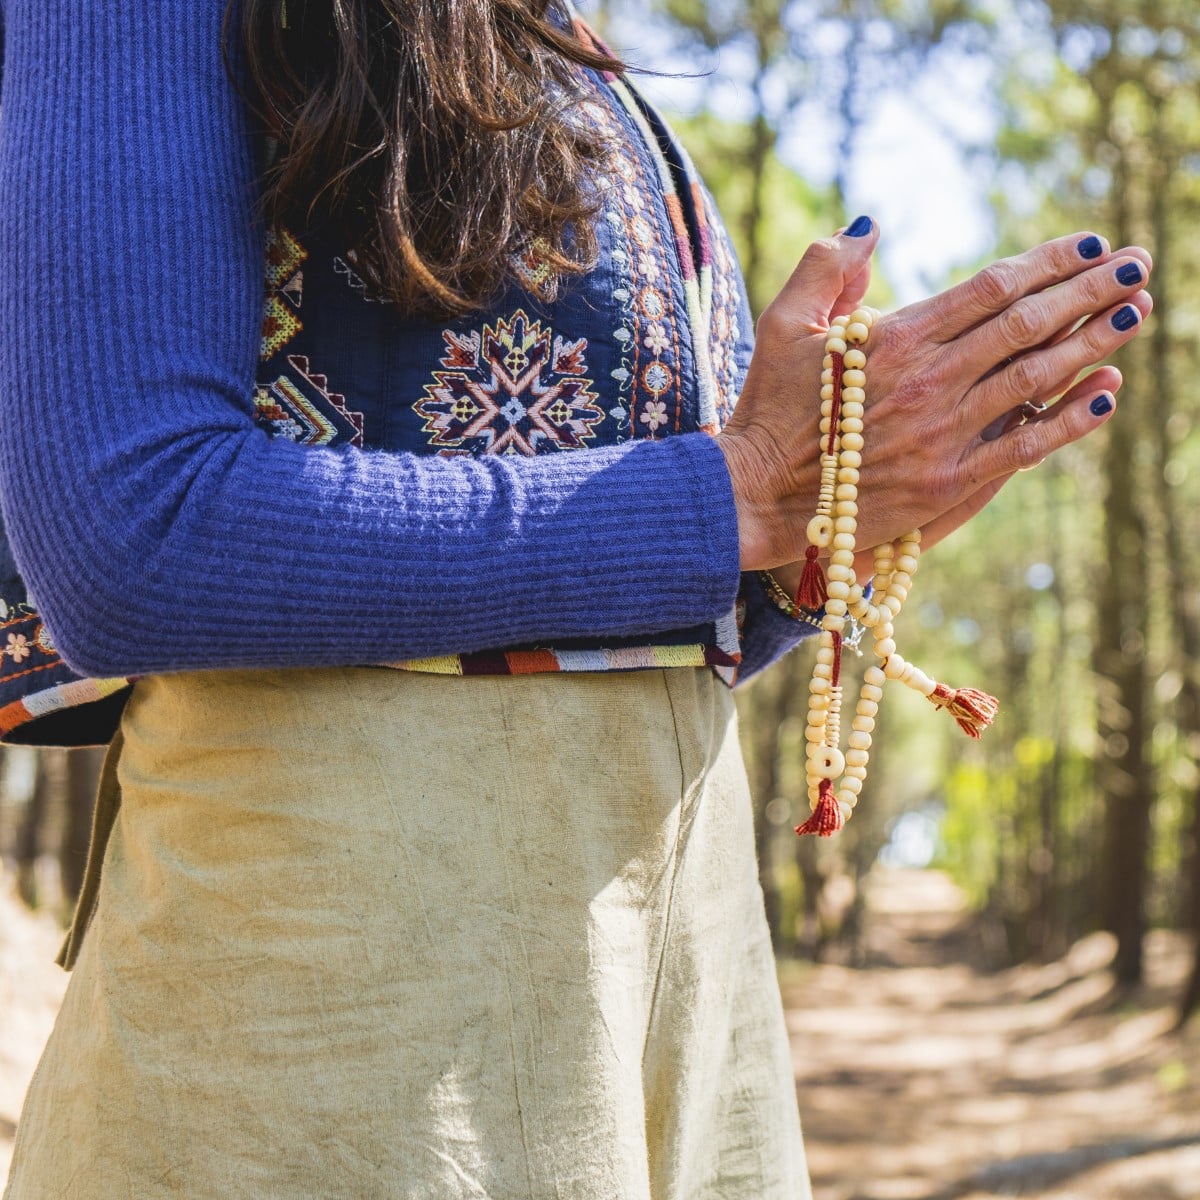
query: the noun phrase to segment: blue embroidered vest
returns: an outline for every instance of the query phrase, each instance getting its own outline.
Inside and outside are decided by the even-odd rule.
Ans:
[[[641,438],[719,429],[737,397],[750,358],[752,326],[741,275],[715,206],[665,123],[624,80],[587,72],[589,93],[581,115],[606,129],[616,147],[598,221],[599,263],[587,276],[563,282],[552,301],[539,301],[530,289],[545,269],[534,252],[515,266],[518,278],[486,313],[442,323],[403,316],[373,295],[356,270],[354,252],[331,235],[276,227],[267,232],[262,346],[254,395],[254,420],[271,434],[313,446],[350,445],[419,454],[557,454]],[[18,574],[6,541],[0,535],[0,741],[81,746],[109,741],[133,681],[80,679],[60,660]],[[455,673],[506,673],[710,665],[729,676],[739,657],[733,613],[721,622],[634,639],[609,638],[498,648],[493,652],[376,665]],[[645,537],[655,537],[655,513],[646,512]]]

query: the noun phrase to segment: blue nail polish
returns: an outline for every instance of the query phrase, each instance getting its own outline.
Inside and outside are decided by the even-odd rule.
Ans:
[[[1077,247],[1078,253],[1085,259],[1090,260],[1099,257],[1103,252],[1103,246],[1099,238],[1095,236],[1089,236],[1078,243]]]
[[[873,228],[873,221],[866,215],[857,217],[854,221],[845,231],[847,237],[863,237],[869,234]]]
[[[1126,305],[1115,314],[1112,319],[1112,325],[1119,331],[1124,332],[1132,328],[1138,323],[1139,317],[1138,311],[1132,306]]]
[[[1117,270],[1116,275],[1118,283],[1124,286],[1130,286],[1142,282],[1143,276],[1142,271],[1139,265],[1135,263],[1130,263],[1124,265]]]
[[[1105,415],[1113,410],[1113,400],[1107,393],[1103,393],[1091,401],[1089,407],[1092,414],[1098,417]]]

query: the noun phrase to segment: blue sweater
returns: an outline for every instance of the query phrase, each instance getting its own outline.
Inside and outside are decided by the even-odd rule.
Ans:
[[[304,446],[269,434],[255,419],[254,386],[262,323],[264,231],[253,218],[257,168],[254,139],[219,56],[223,0],[4,0],[4,71],[0,118],[0,366],[3,375],[0,503],[17,564],[63,661],[82,676],[102,677],[205,668],[386,662],[557,639],[638,635],[716,620],[732,608],[740,586],[735,508],[723,455],[707,432],[629,441],[574,453],[443,457],[341,446]],[[744,656],[743,679],[796,642],[804,630],[772,610],[755,588],[742,589],[758,644]]]

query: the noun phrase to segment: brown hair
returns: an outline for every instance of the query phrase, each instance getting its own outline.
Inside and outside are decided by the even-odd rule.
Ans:
[[[227,51],[237,6],[252,94],[247,97],[258,120],[278,139],[278,152],[263,176],[263,216],[270,222],[329,220],[356,250],[356,267],[374,291],[403,310],[453,316],[480,308],[515,271],[520,257],[536,257],[538,288],[548,296],[561,274],[578,274],[593,266],[597,250],[592,222],[600,203],[590,180],[606,154],[602,135],[578,117],[579,66],[619,72],[623,64],[560,27],[548,13],[552,0],[230,0],[224,17]]]

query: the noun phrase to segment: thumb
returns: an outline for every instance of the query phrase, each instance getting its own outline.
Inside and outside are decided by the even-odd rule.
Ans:
[[[870,259],[879,237],[878,228],[868,216],[856,218],[847,229],[835,236],[815,241],[808,247],[794,271],[773,302],[772,307],[779,306],[790,324],[805,326],[808,332],[826,332],[833,308],[847,291],[868,274]]]

